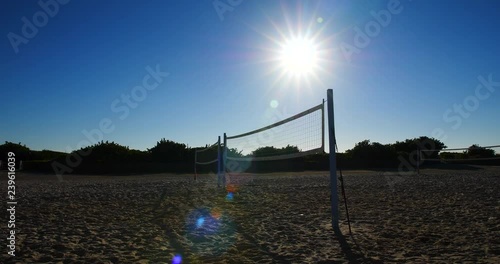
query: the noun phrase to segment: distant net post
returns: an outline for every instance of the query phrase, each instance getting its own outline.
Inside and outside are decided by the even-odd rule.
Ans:
[[[217,172],[217,178],[219,178],[221,165],[221,154],[220,135],[218,141],[211,145],[207,145],[204,149],[195,149],[194,162],[194,180],[197,180],[199,170],[198,170],[197,166],[203,166],[201,170],[202,173],[207,171],[207,168],[211,168],[212,176],[215,169]]]
[[[195,150],[194,165],[194,179],[196,182],[197,178],[197,151]]]
[[[227,155],[227,150],[228,152],[227,145],[227,137],[226,133],[224,133],[223,138],[223,148],[224,146],[222,153],[222,161],[221,172],[221,176],[219,179],[222,185],[225,187],[226,181],[226,175]]]
[[[222,163],[221,146],[221,138],[222,137],[218,136],[217,157],[218,161],[217,162],[217,173],[218,185],[219,187],[219,182],[221,178],[221,167]]]
[[[327,92],[328,124],[329,138],[329,153],[330,173],[331,195],[332,224],[332,227],[336,234],[340,234],[339,221],[338,198],[338,187],[336,171],[337,171],[336,158],[336,141],[335,137],[334,116],[333,91],[332,89],[328,89]]]

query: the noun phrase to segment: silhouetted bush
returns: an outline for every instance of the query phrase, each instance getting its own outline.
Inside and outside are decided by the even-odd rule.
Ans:
[[[37,161],[47,161],[51,160],[67,155],[67,153],[60,152],[48,150],[36,151],[31,150],[31,156],[30,160]]]
[[[393,146],[389,145],[383,145],[377,142],[370,143],[370,140],[365,140],[356,144],[354,148],[346,151],[344,163],[349,167],[366,168],[371,168],[376,167],[380,168],[387,167],[392,167],[397,166],[398,162],[398,154]]]
[[[7,161],[8,155],[9,152],[13,152],[15,155],[15,159],[18,160],[26,160],[30,159],[31,153],[30,149],[24,145],[23,145],[19,142],[18,144],[6,141],[5,144],[0,145],[0,160]]]
[[[297,146],[286,145],[288,146],[280,148],[278,148],[271,146],[261,147],[253,151],[249,156],[256,157],[277,156],[296,153],[299,153],[300,151]]]
[[[91,146],[85,147],[76,151],[80,153],[84,160],[88,161],[103,162],[142,162],[148,160],[148,156],[145,152],[137,150],[130,150],[129,147],[123,146],[114,142],[102,141],[98,143]]]
[[[183,144],[168,140],[163,138],[152,148],[145,151],[131,149],[113,142],[103,141],[76,151],[72,153],[81,155],[81,162],[72,169],[71,173],[82,174],[109,174],[154,173],[168,172],[175,173],[194,173],[194,161],[195,151],[209,147],[190,148]],[[401,162],[400,157],[409,160],[416,158],[408,155],[416,155],[416,149],[426,150],[433,149],[437,151],[427,152],[425,158],[437,158],[438,151],[446,146],[438,140],[426,137],[420,137],[390,144],[382,144],[365,140],[358,143],[352,148],[343,153],[336,153],[337,168],[347,169],[398,168]],[[268,172],[314,170],[329,170],[329,154],[323,153],[298,158],[269,161],[231,161],[232,170],[242,172]],[[70,154],[47,150],[33,151],[24,145],[6,142],[0,148],[0,156],[5,162],[9,151],[16,153],[16,160],[23,160],[24,170],[49,173],[53,171],[51,163],[55,161],[65,165]],[[483,165],[500,165],[500,160],[472,161],[457,161],[462,159],[473,158],[498,157],[493,150],[473,145],[468,150],[461,153],[444,152],[440,154],[441,159],[450,160],[449,163],[454,163],[453,159],[460,163]],[[248,155],[243,155],[241,150],[233,148],[228,150],[228,157],[260,157],[286,155],[301,152],[297,146],[286,145],[288,146],[280,148],[269,146],[259,148]],[[211,161],[217,157],[217,146],[198,153],[200,161]],[[201,165],[197,166],[198,173],[217,172],[217,162],[207,165]],[[434,163],[426,160],[425,164]]]
[[[152,160],[156,162],[169,162],[194,161],[194,149],[188,149],[186,145],[181,143],[173,142],[175,141],[166,140],[164,138],[157,142],[156,146],[147,150],[151,155]]]
[[[419,149],[422,151],[422,155],[429,159],[438,159],[439,150],[446,148],[446,145],[442,142],[436,139],[423,136],[420,137],[411,139],[407,139],[404,141],[397,141],[393,144],[389,144],[395,149],[395,151],[403,155],[403,157],[408,157],[411,153],[415,153],[416,150]],[[435,151],[429,151],[433,149]]]
[[[489,149],[482,147],[479,146],[475,144],[471,146],[470,146],[466,152],[466,155],[470,158],[490,158],[495,156],[495,152],[493,149]]]
[[[20,161],[25,161],[31,159],[31,152],[29,148],[19,143],[18,144],[6,141],[5,144],[0,145],[0,159],[3,163],[2,165],[2,169],[7,169],[7,164],[9,156],[8,155],[9,152],[13,152],[15,155],[14,157],[16,165],[15,167],[19,169]]]

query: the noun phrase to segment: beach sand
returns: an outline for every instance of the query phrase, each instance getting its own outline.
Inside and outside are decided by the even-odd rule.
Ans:
[[[419,176],[369,171],[345,171],[344,178],[352,230],[349,235],[342,199],[340,210],[344,240],[334,233],[331,226],[331,218],[329,176],[327,172],[314,172],[228,175],[231,185],[227,188],[218,188],[214,176],[200,175],[195,182],[192,175],[178,175],[166,174],[123,176],[81,176],[65,175],[62,183],[55,176],[18,172],[16,180],[16,257],[10,257],[4,244],[1,263],[335,263],[358,262],[364,263],[407,262],[422,263],[439,262],[500,263],[500,168],[479,166],[476,170],[423,170]],[[3,216],[2,235],[4,243],[7,236],[7,216]],[[6,172],[2,171],[2,191],[7,192]]]

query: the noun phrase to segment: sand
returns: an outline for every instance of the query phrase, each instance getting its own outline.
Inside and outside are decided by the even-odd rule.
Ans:
[[[345,172],[345,183],[353,235],[349,234],[343,206],[341,209],[341,228],[345,236],[341,241],[331,228],[329,178],[327,172],[315,172],[231,175],[233,183],[228,189],[234,193],[230,196],[225,188],[218,188],[213,176],[203,175],[195,182],[192,175],[175,175],[167,174],[124,176],[64,176],[64,182],[59,182],[56,176],[18,173],[16,181],[16,257],[9,257],[4,245],[0,263],[344,263],[348,262],[375,263],[395,262],[436,263],[464,262],[479,263],[500,263],[500,168],[483,168],[476,170],[423,170],[420,176],[368,171],[360,172]],[[2,237],[7,237],[7,217],[3,216]],[[6,171],[2,173],[2,190],[7,191]]]

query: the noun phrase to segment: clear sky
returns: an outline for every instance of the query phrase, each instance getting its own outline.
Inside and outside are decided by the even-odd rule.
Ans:
[[[487,145],[500,144],[500,1],[408,1],[352,1],[236,1],[68,1],[64,4],[54,1],[41,0],[48,6],[43,8],[37,1],[8,1],[0,3],[0,90],[0,141],[22,142],[34,150],[48,149],[64,151],[77,148],[86,137],[84,131],[101,131],[104,139],[142,150],[153,147],[161,137],[194,146],[212,143],[225,132],[232,136],[270,124],[278,114],[291,115],[321,103],[328,88],[334,89],[337,139],[341,151],[351,148],[358,142],[367,139],[384,144],[424,135],[437,137],[449,147],[466,147],[472,144]],[[279,59],[286,43],[292,39],[302,39],[314,46],[317,59],[311,69],[295,75]],[[135,88],[142,85],[145,78],[148,85],[159,85],[151,90]],[[161,72],[151,77],[150,71]]]

